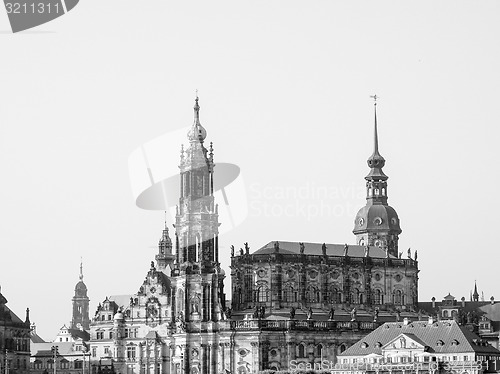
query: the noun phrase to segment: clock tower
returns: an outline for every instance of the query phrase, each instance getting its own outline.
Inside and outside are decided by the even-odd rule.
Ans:
[[[87,288],[83,280],[83,265],[81,262],[80,267],[79,281],[75,287],[75,294],[72,300],[73,304],[73,313],[70,328],[88,331],[90,329],[89,308],[89,299],[87,295]]]

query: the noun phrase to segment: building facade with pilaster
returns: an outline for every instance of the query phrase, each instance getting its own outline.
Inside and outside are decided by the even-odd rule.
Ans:
[[[404,259],[398,249],[398,240],[401,229],[396,211],[387,204],[387,177],[382,171],[385,161],[378,151],[378,138],[375,112],[375,149],[368,161],[370,172],[366,179],[367,203],[356,215],[354,233],[357,241],[354,245],[273,241],[252,253],[247,242],[238,254],[231,250],[231,303],[226,301],[224,285],[226,274],[219,264],[218,209],[214,199],[214,163],[212,142],[207,149],[204,144],[207,132],[200,122],[198,97],[194,107],[194,123],[188,134],[189,147],[181,149],[180,172],[180,199],[177,207],[173,239],[165,225],[158,246],[158,252],[137,292],[132,294],[108,297],[100,304],[90,324],[91,335],[90,348],[93,371],[97,374],[100,362],[111,361],[115,372],[125,374],[183,374],[256,373],[268,369],[282,370],[290,368],[292,362],[337,361],[337,355],[386,321],[394,321],[404,318],[418,320],[418,269],[417,254],[408,253]]]

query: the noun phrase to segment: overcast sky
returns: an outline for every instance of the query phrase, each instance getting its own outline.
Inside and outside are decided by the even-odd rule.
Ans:
[[[128,170],[134,150],[192,124],[195,89],[199,90],[202,123],[214,143],[215,163],[233,163],[241,168],[240,180],[245,189],[228,203],[235,214],[248,211],[245,219],[226,230],[220,240],[223,265],[228,273],[229,246],[249,242],[252,252],[272,240],[354,244],[353,223],[356,212],[365,204],[364,184],[373,142],[373,94],[380,96],[378,107],[380,152],[386,159],[385,173],[389,176],[389,201],[401,219],[400,251],[419,250],[419,299],[428,302],[433,295],[439,300],[448,293],[468,299],[475,280],[486,298],[500,298],[497,237],[500,205],[496,188],[500,185],[498,145],[500,138],[500,29],[498,1],[301,1],[180,1],[82,0],[70,13],[52,22],[22,34],[11,34],[6,13],[0,11],[0,266],[0,283],[9,305],[22,319],[27,306],[42,338],[52,340],[61,326],[71,320],[71,301],[83,256],[85,279],[91,300],[91,318],[98,303],[108,295],[136,293],[149,269],[163,225],[164,213],[137,208],[132,185],[138,176]],[[178,164],[178,143],[175,157],[164,160],[166,169]],[[229,299],[230,281],[225,282]]]

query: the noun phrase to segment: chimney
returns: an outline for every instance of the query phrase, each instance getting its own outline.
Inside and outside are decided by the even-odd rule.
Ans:
[[[435,299],[436,301],[435,297],[433,297],[431,298],[432,304],[432,308],[435,308]]]
[[[408,325],[410,321],[408,317],[405,317],[403,320],[403,324],[406,325]]]
[[[495,301],[495,300],[493,296],[491,296],[490,301],[491,305],[494,305]]]
[[[465,306],[465,297],[462,297],[461,300],[461,305],[463,309]]]

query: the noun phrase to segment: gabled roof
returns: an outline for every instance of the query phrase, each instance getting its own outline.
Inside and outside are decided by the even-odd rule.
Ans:
[[[385,349],[386,349],[392,344],[397,341],[400,341],[401,338],[410,339],[408,340],[413,341],[417,344],[424,348],[427,346],[426,343],[419,338],[414,334],[410,333],[401,333],[396,337],[385,344],[380,348]],[[408,346],[408,342],[404,343]]]
[[[476,335],[464,327],[458,325],[455,321],[437,322],[430,324],[426,322],[417,321],[406,324],[397,322],[395,323],[386,323],[375,330],[346,350],[340,356],[364,356],[371,353],[382,354],[382,347],[402,334],[411,334],[425,345],[429,347],[429,352],[442,353],[479,353],[496,354],[500,355],[500,351],[486,343],[480,344],[480,338]]]
[[[300,254],[300,242],[279,241],[279,253],[286,254]],[[304,242],[304,255],[322,255],[323,253],[322,249],[323,243],[318,243]],[[326,253],[329,256],[343,256],[344,252],[345,244],[327,244]],[[365,257],[365,250],[366,246],[354,245],[348,245],[348,250],[347,255],[350,257]],[[369,257],[374,258],[386,258],[386,252],[381,248],[374,246],[369,246]],[[275,253],[274,244],[275,246],[276,241],[272,241],[253,253],[254,254],[270,254]],[[395,259],[396,257],[389,254],[389,258]]]

